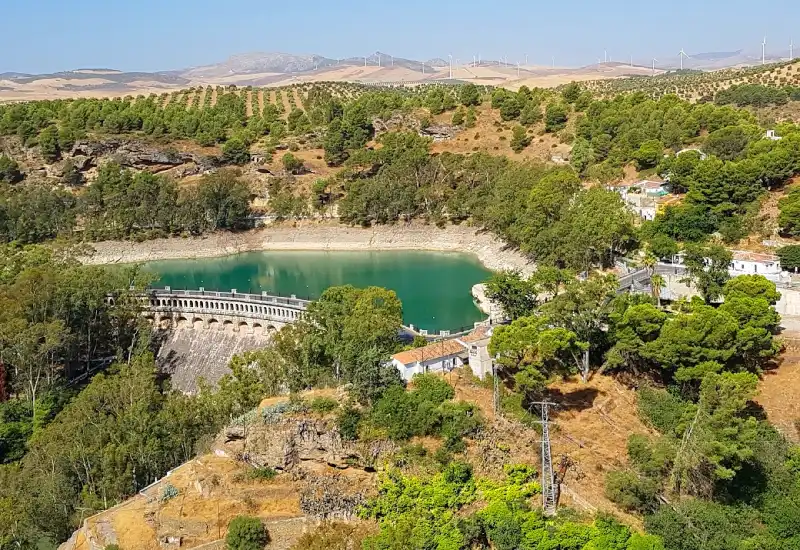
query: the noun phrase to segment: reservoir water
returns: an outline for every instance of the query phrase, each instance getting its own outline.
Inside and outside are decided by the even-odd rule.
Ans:
[[[259,293],[263,291],[286,296],[294,294],[298,297],[316,299],[327,287],[348,284],[358,287],[379,286],[394,290],[403,303],[404,322],[429,331],[454,330],[470,325],[485,317],[472,302],[471,287],[487,278],[490,273],[475,257],[467,254],[413,251],[325,252],[250,252],[223,257],[192,260],[168,260],[145,263],[144,269],[160,274],[156,286],[169,286],[174,289],[236,290],[240,292]]]

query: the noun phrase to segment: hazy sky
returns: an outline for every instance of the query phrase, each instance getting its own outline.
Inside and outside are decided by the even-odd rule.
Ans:
[[[484,59],[507,56],[510,63],[529,57],[531,63],[549,64],[554,54],[558,65],[593,64],[606,48],[613,60],[627,60],[631,54],[642,60],[675,54],[682,46],[688,53],[737,50],[760,51],[761,36],[767,35],[768,51],[785,54],[793,32],[796,45],[800,43],[800,0],[710,0],[662,2],[635,0],[591,0],[553,1],[520,0],[492,1],[417,0],[356,2],[351,0],[2,0],[0,14],[2,41],[0,48],[0,72],[10,71],[39,73],[86,67],[100,67],[146,71],[175,69],[221,61],[231,54],[255,51],[281,51],[293,53],[316,53],[334,58],[362,55],[379,50],[400,57],[423,59],[452,55],[466,61],[479,51]]]

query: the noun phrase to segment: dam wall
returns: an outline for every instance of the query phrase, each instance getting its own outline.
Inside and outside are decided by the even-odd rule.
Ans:
[[[228,365],[233,356],[245,352],[263,348],[268,344],[271,335],[266,332],[249,333],[245,331],[223,330],[213,330],[190,327],[176,327],[163,330],[157,330],[154,334],[155,344],[158,349],[156,361],[162,373],[169,375],[173,389],[186,393],[196,393],[199,389],[200,378],[215,386],[223,376],[231,372]]]

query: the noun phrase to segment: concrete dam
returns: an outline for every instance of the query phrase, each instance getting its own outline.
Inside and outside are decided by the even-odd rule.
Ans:
[[[232,292],[208,292],[203,289],[186,291],[167,288],[162,290],[151,290],[141,296],[145,315],[154,325],[154,343],[157,350],[157,362],[162,373],[170,375],[173,388],[186,393],[198,392],[200,378],[214,385],[231,370],[227,366],[234,355],[265,347],[273,334],[285,326],[302,318],[309,302],[295,297],[274,296],[264,293],[257,295]]]

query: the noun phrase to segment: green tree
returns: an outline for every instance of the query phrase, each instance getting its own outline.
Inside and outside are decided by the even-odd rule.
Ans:
[[[521,111],[519,121],[523,126],[529,126],[541,122],[544,118],[542,113],[541,106],[537,103],[533,101],[528,101]]]
[[[505,315],[512,320],[532,314],[538,305],[538,297],[539,289],[533,278],[526,280],[519,272],[509,271],[495,272],[486,282],[486,292],[489,299],[500,304]]]
[[[282,165],[286,171],[292,174],[297,174],[301,173],[304,169],[304,165],[303,161],[291,153],[288,152],[283,155],[282,160]]]
[[[479,88],[473,84],[469,83],[460,87],[459,94],[459,99],[462,105],[467,107],[480,105],[481,100]]]
[[[568,110],[566,106],[560,103],[549,103],[545,110],[545,130],[552,133],[562,129],[565,127],[568,119]]]
[[[326,163],[330,166],[340,166],[349,156],[345,147],[347,138],[339,118],[335,118],[330,123],[326,131],[324,144],[325,158]]]
[[[58,129],[54,126],[48,126],[40,132],[38,140],[42,155],[49,164],[59,159],[60,155],[60,150],[58,136]]]
[[[489,347],[490,354],[499,357],[498,361],[514,374],[516,388],[525,394],[534,394],[542,391],[549,378],[557,374],[566,375],[575,371],[581,364],[583,354],[588,348],[588,344],[579,340],[575,333],[561,327],[551,328],[546,317],[534,315],[530,317],[522,317],[505,326],[498,326],[493,332]]]
[[[575,103],[578,99],[582,91],[580,85],[576,82],[572,82],[563,88],[562,93],[562,97],[564,101],[571,104]]]
[[[530,143],[531,139],[527,136],[527,132],[523,126],[518,125],[514,127],[512,133],[512,137],[510,143],[511,148],[515,153],[519,153],[523,151]]]
[[[552,323],[573,332],[581,342],[587,342],[580,363],[580,371],[583,381],[587,382],[590,372],[590,353],[592,348],[598,349],[605,338],[604,328],[607,324],[611,309],[611,304],[617,289],[617,279],[613,275],[609,276],[594,275],[583,281],[574,281],[567,285],[564,291],[542,306],[541,311]]]
[[[749,129],[739,125],[725,127],[710,133],[706,138],[704,145],[704,150],[708,153],[726,161],[734,160],[742,154],[759,128],[755,128]]]
[[[466,128],[472,128],[476,126],[477,120],[477,115],[474,107],[469,107],[466,112],[465,121],[464,123]]]
[[[223,156],[223,160],[228,163],[239,165],[243,165],[250,161],[250,156],[249,147],[240,138],[233,137],[225,142],[222,148]]]
[[[237,516],[229,523],[225,541],[227,550],[262,550],[270,541],[269,535],[265,527],[259,518],[247,516]]]
[[[19,169],[19,166],[17,162],[4,154],[0,154],[0,182],[11,183],[16,183],[22,179],[22,175]]]
[[[659,140],[649,140],[644,142],[634,154],[638,169],[642,170],[655,167],[661,159],[663,155],[664,146]]]
[[[778,249],[777,254],[780,259],[781,267],[782,269],[797,272],[798,268],[800,268],[800,245],[788,245]]]
[[[694,382],[701,380],[708,372],[718,372],[735,356],[738,328],[736,320],[723,311],[707,306],[697,306],[689,313],[678,315],[665,322],[658,338],[640,349],[643,355],[673,374],[679,381]]]
[[[510,121],[518,118],[521,112],[521,106],[515,95],[509,95],[504,99],[500,108],[500,113],[502,121]]]
[[[782,231],[787,234],[795,236],[800,235],[800,189],[793,189],[784,197],[780,199],[778,203],[779,207],[779,213],[778,222]]]
[[[611,321],[609,332],[614,345],[606,354],[603,369],[628,369],[636,373],[641,373],[647,361],[642,354],[647,343],[657,339],[668,315],[650,304],[640,304],[627,307],[622,315],[613,312],[610,316]]]
[[[574,142],[570,158],[570,163],[575,170],[579,173],[583,173],[593,161],[594,153],[589,142],[583,138],[579,138]]]
[[[451,123],[456,126],[460,126],[464,124],[465,118],[465,111],[462,106],[462,108],[457,109],[454,113],[452,118]]]
[[[729,267],[732,260],[732,253],[721,245],[712,245],[704,246],[691,244],[686,247],[684,261],[688,275],[687,280],[693,284],[706,302],[711,303],[722,295],[723,287],[730,278]]]
[[[234,229],[246,227],[249,221],[250,211],[250,192],[247,183],[240,179],[240,172],[228,168],[203,177],[198,185],[198,199],[205,213],[204,218],[209,221],[211,229]]]

